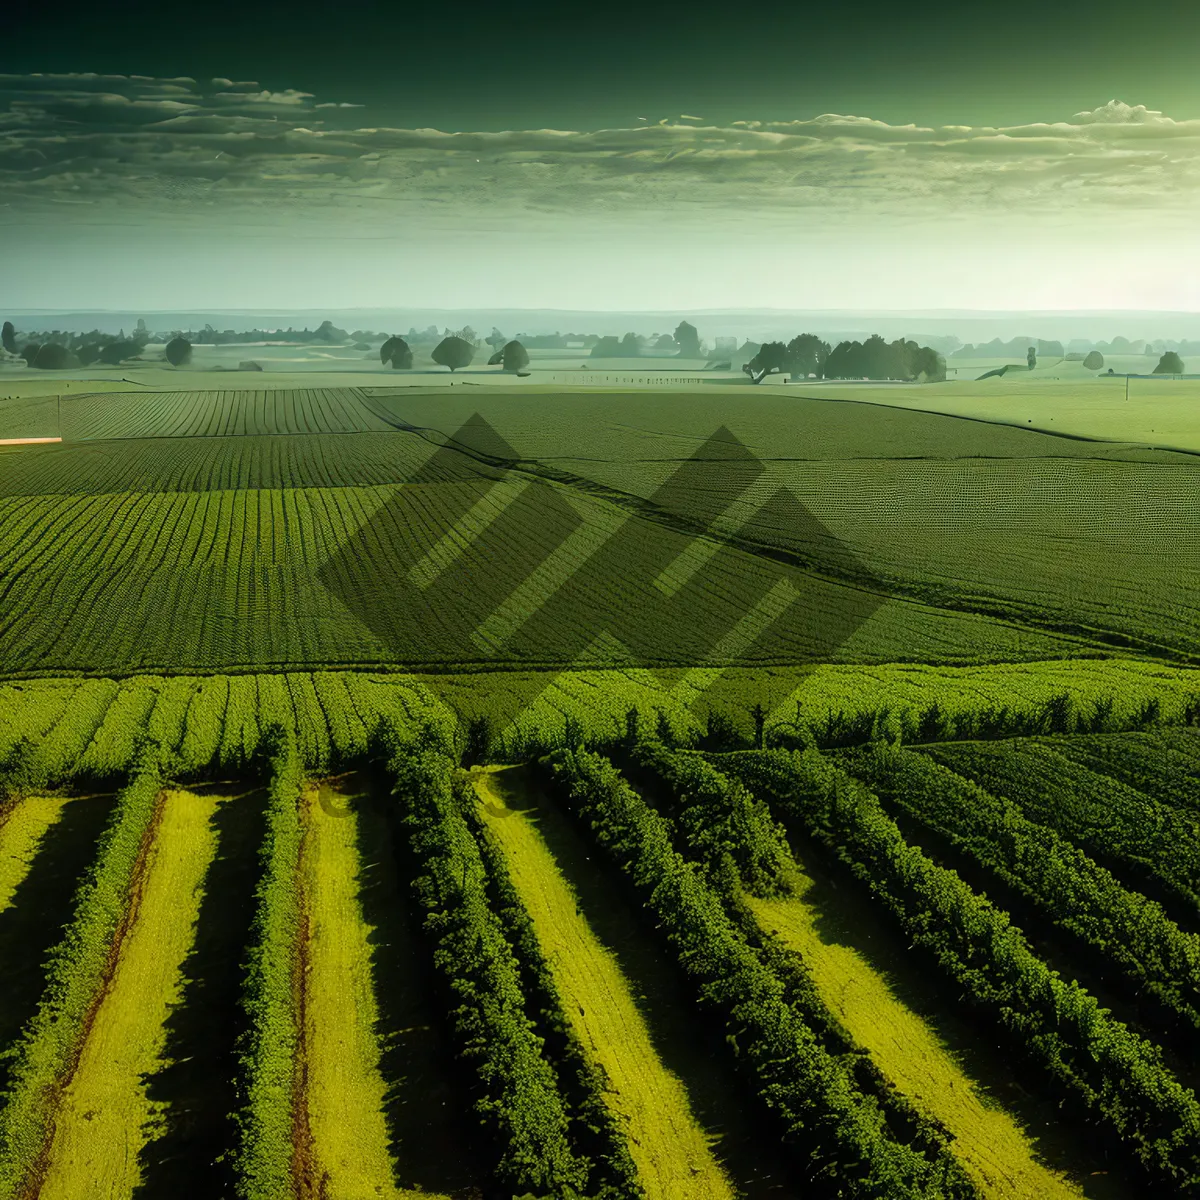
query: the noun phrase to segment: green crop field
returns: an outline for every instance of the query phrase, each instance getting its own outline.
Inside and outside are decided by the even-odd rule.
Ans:
[[[623,362],[586,384],[540,370],[533,380],[386,376],[365,361],[321,377],[144,369],[4,384],[0,423],[0,1200],[71,1197],[321,1200],[430,1196],[450,1200],[834,1200],[1120,1200],[1200,1195],[1200,459],[1193,381],[1111,380],[1068,364],[938,385],[627,383]]]

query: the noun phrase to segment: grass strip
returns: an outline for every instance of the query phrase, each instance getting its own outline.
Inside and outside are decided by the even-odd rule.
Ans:
[[[45,835],[61,818],[66,798],[60,797],[27,796],[15,798],[0,806],[0,913],[12,904],[15,893],[28,874],[39,845]]]
[[[372,951],[359,899],[361,865],[357,845],[358,816],[348,793],[326,783],[308,783],[302,791],[301,812],[304,831],[300,872],[310,920],[304,1039],[307,1067],[307,1101],[313,1141],[315,1195],[394,1198],[427,1194],[396,1188],[385,1110],[387,1086],[380,1072],[380,1048],[376,1038],[377,1006],[373,982]]]
[[[42,1003],[20,1039],[0,1114],[0,1198],[12,1200],[36,1185],[42,1175],[60,1093],[76,1067],[90,1021],[110,979],[129,916],[129,904],[151,841],[161,794],[163,767],[151,754],[141,754],[133,781],[120,793],[92,866],[77,891],[74,916],[49,961]]]
[[[652,1200],[671,1200],[676,1196],[732,1200],[734,1193],[693,1114],[685,1087],[663,1064],[627,980],[611,951],[599,940],[581,911],[575,894],[538,829],[526,814],[510,806],[493,770],[476,771],[473,780],[488,833],[484,843],[495,845],[503,911],[519,911],[533,947],[521,936],[523,957],[536,961],[547,977],[541,984],[570,1023],[571,1039],[590,1064],[591,1109],[602,1113],[612,1141],[623,1150],[621,1189],[609,1189],[609,1195],[646,1195]]]
[[[113,1196],[132,1195],[142,1181],[141,1150],[160,1133],[164,1104],[149,1101],[146,1080],[163,1066],[167,1018],[182,993],[184,963],[192,944],[206,875],[217,846],[212,820],[220,800],[215,796],[173,791],[164,794],[160,822],[144,868],[130,927],[121,943],[114,970],[90,1025],[74,1075],[62,1093],[38,1200],[74,1200],[100,1181]]]

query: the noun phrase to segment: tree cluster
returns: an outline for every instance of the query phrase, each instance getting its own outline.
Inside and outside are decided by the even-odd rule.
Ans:
[[[863,342],[844,341],[832,348],[814,334],[802,334],[785,344],[779,341],[764,343],[742,369],[756,384],[769,374],[788,372],[792,378],[856,379],[941,380],[945,378],[945,363],[938,352],[910,340],[898,339],[890,343],[874,334]]]

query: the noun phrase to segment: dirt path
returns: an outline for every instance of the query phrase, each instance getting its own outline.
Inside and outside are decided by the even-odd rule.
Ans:
[[[12,801],[9,805],[0,807],[0,913],[9,907],[18,888],[27,876],[38,847],[45,834],[61,817],[67,798],[31,796]]]
[[[303,1010],[307,1121],[312,1178],[302,1182],[302,1194],[334,1200],[422,1197],[438,1200],[430,1194],[397,1187],[385,1109],[387,1088],[380,1070],[380,1048],[376,1037],[377,1007],[373,986],[372,950],[359,896],[361,868],[356,840],[358,816],[351,805],[352,789],[334,781],[306,786],[302,799],[304,838],[300,869],[307,920],[306,979]]]
[[[1010,1113],[984,1098],[925,1020],[905,1005],[891,990],[887,981],[855,948],[821,936],[818,912],[804,899],[812,882],[801,875],[796,895],[783,899],[764,900],[749,896],[745,898],[760,925],[802,955],[823,998],[847,1029],[899,1091],[924,1112],[942,1122],[954,1136],[954,1153],[988,1200],[1065,1200],[1085,1194],[1035,1158],[1031,1141]]]
[[[130,1196],[141,1180],[140,1153],[155,1136],[163,1108],[147,1098],[145,1079],[162,1068],[166,1018],[183,991],[182,967],[192,943],[206,873],[217,846],[211,822],[221,797],[171,790],[165,794],[160,822],[144,869],[142,891],[133,923],[123,940],[111,982],[95,1014],[73,1076],[62,1093],[38,1200],[75,1200],[82,1195]]]
[[[576,897],[533,821],[523,811],[509,806],[512,795],[498,778],[503,768],[475,772],[473,781],[482,802],[482,815],[503,851],[515,887],[531,917],[540,944],[561,995],[565,1011],[586,1052],[603,1068],[610,1085],[606,1097],[628,1137],[631,1152],[648,1200],[733,1200],[734,1191],[711,1151],[708,1138],[695,1119],[682,1083],[663,1066],[629,987],[611,951],[600,942],[580,912]]]

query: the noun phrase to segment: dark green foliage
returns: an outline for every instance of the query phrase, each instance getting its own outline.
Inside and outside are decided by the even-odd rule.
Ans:
[[[172,366],[179,367],[190,363],[192,356],[192,345],[187,339],[178,335],[167,343],[165,349],[165,357]]]
[[[1200,1029],[1200,938],[1182,931],[1156,903],[1123,887],[1113,875],[1052,830],[1025,818],[1014,804],[994,796],[923,754],[875,748],[844,753],[840,760],[881,797],[941,835],[1035,905],[1044,919],[1076,936],[1091,948],[1102,973],[1118,967],[1135,990],[1153,996],[1175,1023],[1189,1029],[1193,1038]]]
[[[505,371],[514,373],[522,370],[529,365],[530,359],[528,353],[522,343],[514,340],[506,343],[501,350],[501,362]]]
[[[743,366],[743,370],[756,385],[769,374],[783,371],[787,365],[788,351],[784,343],[777,341],[763,344],[754,356]]]
[[[1163,353],[1153,373],[1160,374],[1183,374],[1185,369],[1180,355],[1174,351],[1168,351]]]
[[[399,336],[392,336],[385,340],[380,347],[380,359],[385,366],[390,362],[393,368],[406,370],[412,368],[413,358],[413,353],[407,341]]]
[[[1109,1134],[1123,1140],[1150,1174],[1168,1185],[1186,1190],[1200,1187],[1200,1103],[1163,1065],[1160,1051],[1111,1018],[1077,982],[1065,982],[1031,951],[1024,937],[1003,912],[972,891],[955,872],[939,867],[905,840],[874,794],[817,753],[769,752],[732,755],[725,761],[749,786],[773,796],[860,879],[916,946],[924,949],[975,1008],[991,1017],[1040,1065],[1073,1102],[1106,1126]]]
[[[247,1101],[238,1116],[242,1142],[237,1155],[240,1194],[247,1200],[268,1200],[293,1193],[297,1185],[292,1173],[295,1071],[300,1039],[294,982],[301,909],[299,862],[302,832],[298,803],[303,780],[302,766],[291,732],[275,724],[262,732],[257,751],[270,770],[266,834],[260,852],[262,872],[256,892],[251,942],[243,988],[243,1003],[249,1022],[240,1053]]]
[[[811,374],[818,378],[822,376],[824,364],[830,353],[832,347],[814,334],[800,334],[787,343],[787,368],[793,378],[804,378]]]
[[[474,347],[462,337],[453,335],[443,339],[434,350],[431,356],[434,363],[447,366],[452,372],[469,365],[474,355]]]
[[[923,375],[928,381],[945,379],[945,363],[937,352],[928,347],[921,347],[915,341],[901,339],[888,343],[878,335],[873,335],[864,342],[846,341],[838,344],[828,355],[823,366],[823,377],[833,379],[888,379],[913,380]]]
[[[420,874],[413,886],[426,913],[425,928],[435,945],[434,961],[455,1000],[452,1016],[464,1057],[475,1065],[482,1094],[475,1107],[498,1147],[497,1181],[514,1192],[529,1190],[566,1198],[581,1195],[587,1185],[589,1163],[571,1147],[568,1110],[554,1068],[535,1029],[521,984],[520,964],[489,897],[489,876],[475,837],[452,790],[453,764],[443,751],[428,744],[405,746],[392,739],[389,765]]]
[[[654,776],[671,796],[672,814],[680,839],[715,879],[733,872],[747,890],[758,896],[779,895],[788,890],[788,872],[792,860],[783,828],[772,817],[766,805],[752,795],[743,784],[724,775],[696,754],[668,750],[660,744],[644,741],[630,756],[635,767]]]
[[[122,362],[140,354],[142,348],[136,343],[132,341],[113,341],[102,347],[99,354],[99,361],[107,365],[118,365]]]
[[[1035,369],[1037,365],[1037,350],[1035,346],[1030,346],[1027,351],[1027,365],[1029,370]]]
[[[1092,350],[1083,358],[1083,365],[1086,369],[1095,371],[1103,368],[1104,364],[1104,356],[1098,351]]]
[[[674,332],[673,341],[679,346],[678,355],[682,358],[700,358],[700,340],[696,327],[686,321],[681,321]]]
[[[76,352],[76,356],[82,366],[90,366],[99,360],[101,350],[101,346],[97,343],[84,343]]]
[[[557,787],[592,830],[595,840],[628,875],[676,952],[681,967],[697,987],[702,1003],[716,1008],[727,1022],[730,1042],[765,1103],[786,1127],[786,1138],[807,1161],[810,1175],[834,1178],[840,1195],[860,1197],[968,1197],[976,1194],[949,1153],[938,1153],[933,1160],[912,1146],[896,1140],[876,1099],[860,1091],[847,1060],[830,1055],[788,999],[786,987],[748,942],[702,875],[673,848],[669,824],[635,793],[606,759],[585,751],[559,751],[542,763]]]
[[[590,357],[597,358],[612,358],[619,357],[623,354],[621,343],[617,337],[609,335],[599,338],[591,349]]]
[[[42,347],[40,343],[30,342],[21,349],[20,354],[29,366],[33,365]]]
[[[1200,815],[1159,804],[1127,785],[1067,761],[1043,743],[1017,742],[991,745],[960,744],[928,747],[923,751],[996,795],[1011,799],[1026,817],[1056,830],[1127,881],[1188,915],[1194,928],[1200,908]]]
[[[11,354],[17,354],[18,350],[15,335],[15,329],[11,321],[5,321],[0,332],[0,343],[5,351]]]

